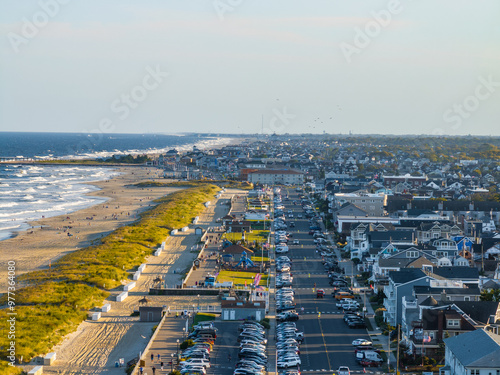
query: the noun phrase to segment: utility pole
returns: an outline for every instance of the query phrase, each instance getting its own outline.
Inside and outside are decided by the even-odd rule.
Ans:
[[[397,354],[396,371],[396,375],[400,374],[399,373],[399,351],[400,333],[400,325],[397,326],[398,331],[397,346]]]
[[[392,331],[388,330],[388,350],[387,359],[388,371],[390,374],[390,362],[391,348],[390,344],[391,344],[390,338],[391,334],[391,332]]]

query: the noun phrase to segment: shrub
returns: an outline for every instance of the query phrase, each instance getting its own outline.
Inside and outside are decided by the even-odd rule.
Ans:
[[[270,323],[265,321],[262,321],[260,322],[265,329],[270,329]]]
[[[186,340],[179,345],[179,349],[184,350],[194,345],[194,341],[190,339]]]

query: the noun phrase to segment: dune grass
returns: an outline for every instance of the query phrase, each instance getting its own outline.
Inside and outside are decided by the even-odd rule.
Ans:
[[[135,184],[134,186],[141,187],[198,187],[202,185],[210,184],[214,184],[228,188],[233,188],[245,190],[249,190],[253,189],[253,184],[243,181],[217,180],[190,180],[188,181],[160,182],[154,181],[146,181]]]
[[[18,375],[23,374],[22,368],[10,366],[7,361],[1,360],[0,361],[0,374],[5,375]]]
[[[111,289],[122,284],[123,280],[129,277],[127,270],[135,270],[168,236],[172,229],[179,228],[187,225],[206,208],[203,203],[212,198],[218,187],[211,185],[204,185],[198,187],[179,191],[156,200],[157,206],[141,214],[141,218],[133,224],[119,228],[104,238],[100,244],[81,249],[64,256],[52,265],[51,269],[28,273],[18,278],[27,286],[16,291],[16,333],[17,357],[23,356],[24,361],[28,361],[37,355],[45,354],[66,335],[76,329],[81,322],[87,318],[88,310],[96,306],[101,306],[109,293],[102,289]],[[0,328],[6,329],[8,311],[4,308],[0,313],[0,318],[4,325]],[[0,347],[7,346],[7,335],[0,335]],[[5,305],[5,296],[0,300],[0,304]]]

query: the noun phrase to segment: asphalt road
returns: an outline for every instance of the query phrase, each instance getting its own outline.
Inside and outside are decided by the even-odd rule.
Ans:
[[[290,245],[288,256],[293,260],[292,273],[294,278],[293,285],[295,292],[295,300],[299,313],[304,307],[304,312],[297,323],[297,328],[305,333],[305,339],[301,347],[302,371],[316,371],[320,372],[337,370],[339,366],[348,366],[351,370],[358,371],[363,369],[355,360],[353,348],[351,344],[354,339],[361,338],[369,339],[366,329],[349,329],[343,320],[343,313],[337,309],[332,293],[333,289],[328,283],[329,279],[322,263],[321,256],[315,252],[316,246],[313,241],[313,237],[309,233],[309,219],[305,218],[304,212],[300,204],[300,194],[289,188],[288,192],[290,200],[284,200],[286,193],[282,192],[282,197],[288,224],[293,220],[296,226],[287,230],[293,233],[293,238],[300,241],[300,245]],[[314,282],[317,288],[325,289],[326,294],[324,299],[317,299],[314,290]],[[294,219],[288,218],[288,210],[293,210]],[[292,204],[293,200],[298,201],[297,205]],[[298,214],[302,214],[303,218],[297,218]],[[318,312],[322,313],[320,318]]]

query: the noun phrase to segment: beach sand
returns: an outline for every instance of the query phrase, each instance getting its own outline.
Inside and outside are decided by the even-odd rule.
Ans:
[[[151,201],[157,198],[181,189],[165,187],[143,188],[129,186],[138,182],[151,180],[163,182],[169,181],[159,177],[161,170],[151,167],[122,167],[118,169],[122,174],[110,180],[90,183],[101,189],[87,195],[109,199],[105,202],[69,214],[46,218],[30,223],[34,228],[20,233],[15,237],[0,242],[0,293],[5,293],[7,289],[7,262],[16,261],[16,276],[34,270],[46,268],[63,255],[90,245],[93,240],[97,240],[119,227],[139,219],[137,214],[156,204]],[[68,232],[73,235],[68,237]],[[64,230],[68,226],[72,228]]]

